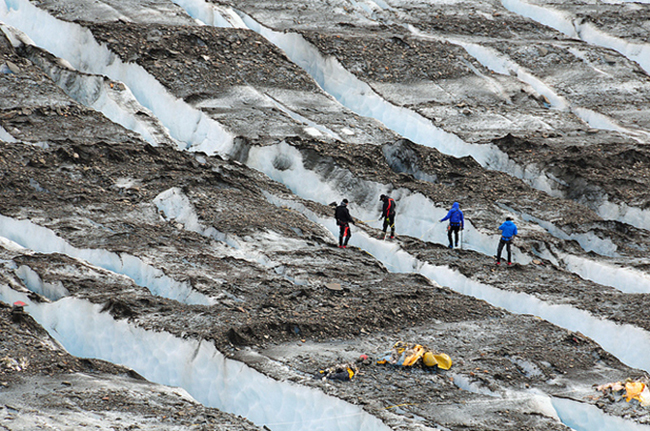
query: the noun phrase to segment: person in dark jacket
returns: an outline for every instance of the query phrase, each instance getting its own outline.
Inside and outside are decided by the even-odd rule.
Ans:
[[[454,248],[454,242],[452,242],[452,233],[456,234],[455,235],[455,246],[458,247],[459,245],[459,231],[464,229],[464,217],[463,213],[459,208],[459,203],[454,201],[452,207],[444,218],[439,221],[444,222],[445,220],[449,220],[448,231],[448,239],[449,243],[448,248]]]
[[[395,227],[396,205],[393,199],[386,195],[382,194],[380,197],[380,199],[383,203],[382,211],[380,221],[382,217],[384,219],[383,226],[383,234],[381,238],[385,239],[388,227],[390,226],[391,230],[390,239],[393,239],[395,235]]]
[[[336,207],[335,212],[335,216],[337,224],[340,228],[339,241],[339,248],[346,248],[351,235],[349,223],[356,224],[351,216],[347,207],[348,201],[347,199],[343,199],[340,205]]]
[[[518,234],[517,227],[510,217],[507,217],[506,220],[499,228],[501,232],[501,238],[498,245],[496,260],[496,264],[500,266],[501,258],[501,254],[505,245],[507,254],[507,265],[511,265],[511,246],[513,238]]]

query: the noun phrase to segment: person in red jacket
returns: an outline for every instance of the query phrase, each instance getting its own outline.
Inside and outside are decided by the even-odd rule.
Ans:
[[[380,221],[382,217],[384,219],[383,226],[383,234],[380,238],[385,239],[388,227],[390,226],[391,230],[390,239],[393,239],[395,235],[395,227],[396,205],[393,199],[386,195],[382,194],[379,200],[383,202],[382,213],[380,219]]]
[[[343,199],[340,205],[336,207],[335,212],[335,216],[337,224],[340,228],[339,241],[339,248],[346,248],[349,240],[351,236],[350,226],[349,225],[350,223],[355,224],[355,223],[347,207],[348,201],[347,199]]]

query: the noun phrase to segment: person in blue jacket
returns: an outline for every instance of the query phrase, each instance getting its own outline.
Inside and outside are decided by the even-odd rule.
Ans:
[[[452,241],[452,233],[456,234],[455,235],[455,246],[458,247],[459,243],[459,231],[464,229],[464,217],[463,213],[459,208],[459,203],[454,201],[452,207],[444,218],[439,221],[444,222],[445,220],[449,220],[448,231],[449,248],[453,248],[454,244]]]
[[[501,260],[501,254],[505,245],[507,254],[507,265],[512,265],[511,256],[511,246],[513,238],[518,234],[517,227],[513,221],[511,217],[507,217],[506,220],[499,228],[501,232],[501,238],[498,245],[496,260],[496,264],[500,266]]]

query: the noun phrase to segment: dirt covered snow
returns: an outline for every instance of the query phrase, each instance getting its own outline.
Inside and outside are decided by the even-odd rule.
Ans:
[[[49,428],[246,430],[250,429],[543,430],[647,428],[650,413],[642,398],[626,400],[618,385],[633,381],[640,392],[650,372],[647,309],[650,284],[648,270],[648,75],[642,60],[617,45],[647,49],[641,33],[649,5],[605,2],[423,2],[407,0],[354,2],[142,1],[21,1],[0,3],[0,176],[2,184],[0,223],[0,425],[7,430]],[[399,342],[423,345],[452,359],[451,369],[376,363]],[[518,227],[513,266],[496,266],[497,226],[512,216]],[[346,197],[355,223],[348,249],[339,248],[333,207]],[[444,215],[455,201],[464,212],[465,224],[458,247],[448,248]],[[397,238],[383,240],[379,195],[395,198]],[[351,379],[331,379],[321,371],[347,363],[356,371]],[[608,37],[591,38],[590,24]],[[567,34],[567,21],[579,32]]]

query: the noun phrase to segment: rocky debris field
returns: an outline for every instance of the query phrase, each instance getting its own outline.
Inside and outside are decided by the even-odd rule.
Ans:
[[[352,2],[220,1],[0,1],[0,180],[0,429],[362,430],[573,430],[647,429],[650,425],[649,398],[621,394],[625,382],[648,382],[650,346],[647,313],[650,292],[648,198],[648,72],[641,53],[648,49],[642,32],[650,8],[644,3],[511,1],[441,2],[402,0]],[[400,341],[420,344],[452,358],[452,368],[377,364]],[[518,224],[513,265],[494,265],[500,225],[509,216]],[[345,197],[355,222],[348,248],[339,248],[333,208]],[[443,217],[454,202],[459,202],[466,221],[458,247],[449,248]],[[397,201],[396,239],[383,238],[379,195],[388,194]],[[356,370],[350,380],[327,379],[323,371],[344,363]],[[25,314],[11,307],[23,301]]]

